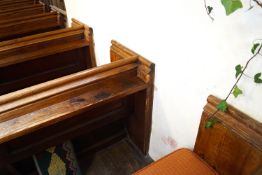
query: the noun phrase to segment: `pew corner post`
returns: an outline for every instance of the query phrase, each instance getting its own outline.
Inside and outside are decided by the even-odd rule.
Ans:
[[[95,67],[97,66],[95,52],[95,46],[93,33],[94,33],[92,28],[85,24],[81,22],[74,18],[72,18],[71,21],[72,21],[71,24],[72,27],[77,27],[82,26],[84,28],[84,32],[85,38],[89,43],[89,50],[88,50],[90,54],[90,57],[91,67]]]
[[[57,16],[58,20],[57,20],[60,27],[60,28],[64,28],[67,27],[66,19],[64,15],[60,13],[58,13]]]
[[[138,66],[137,71],[137,77],[146,84],[146,88],[138,93],[134,94],[134,111],[129,118],[129,120],[127,128],[128,134],[130,138],[139,149],[145,156],[148,155],[150,141],[152,121],[152,111],[154,91],[154,82],[155,68],[155,64],[126,47],[114,40],[111,40],[110,55],[111,63],[122,59],[126,59],[134,57],[137,57],[137,62]]]
[[[85,34],[88,39],[90,44],[89,45],[89,49],[91,60],[90,59],[92,67],[96,67],[97,65],[96,61],[95,48],[94,35],[93,28],[86,25],[85,26]]]

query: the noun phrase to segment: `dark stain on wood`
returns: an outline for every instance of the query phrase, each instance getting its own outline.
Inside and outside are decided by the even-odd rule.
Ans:
[[[130,81],[126,79],[122,79],[121,82],[121,83],[125,88],[129,88],[133,86],[133,83]]]
[[[95,94],[95,98],[98,100],[101,100],[106,98],[110,96],[111,94],[107,92],[101,91],[103,92],[99,92],[96,96]]]
[[[74,97],[70,99],[70,103],[73,104],[78,104],[82,103],[86,101],[84,98],[78,97]]]

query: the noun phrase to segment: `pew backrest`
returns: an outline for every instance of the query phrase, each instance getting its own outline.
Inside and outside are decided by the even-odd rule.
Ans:
[[[32,0],[20,0],[22,1],[17,1],[11,2],[13,1],[8,2],[4,2],[0,3],[0,12],[2,11],[16,9],[18,7],[25,7],[29,5],[32,5],[37,4]]]
[[[262,173],[262,123],[255,120],[250,117],[232,106],[229,106],[227,113],[217,112],[216,116],[218,119],[218,123],[214,125],[214,127],[206,130],[205,125],[209,116],[215,111],[217,106],[221,100],[213,96],[209,96],[208,101],[206,105],[202,114],[201,121],[197,138],[195,146],[194,151],[200,156],[220,174],[223,175],[231,175],[235,174],[244,175],[258,175]]]
[[[52,31],[16,39],[2,42],[0,44],[0,94],[4,94],[33,85],[56,78],[90,68],[96,66],[92,29],[84,24],[74,27]]]
[[[39,33],[46,32],[63,28],[64,26],[64,21],[60,15],[54,12],[50,12],[52,13],[46,13],[29,16],[16,18],[12,18],[8,20],[1,20],[0,23],[0,41],[10,40],[13,39],[22,37]]]
[[[7,9],[3,11],[0,11],[0,21],[4,20],[8,20],[10,19],[22,17],[34,15],[41,14],[48,11],[45,10],[45,6],[41,4],[33,4],[35,5],[30,5],[25,7],[21,7],[19,6],[14,9]]]

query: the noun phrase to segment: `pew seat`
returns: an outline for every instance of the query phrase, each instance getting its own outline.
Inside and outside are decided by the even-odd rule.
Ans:
[[[135,175],[218,175],[218,173],[204,161],[196,154],[190,150],[188,149],[183,148],[176,151],[170,154],[151,164],[139,171],[134,174]]]

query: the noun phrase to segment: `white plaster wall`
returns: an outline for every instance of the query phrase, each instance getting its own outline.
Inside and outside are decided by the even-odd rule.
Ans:
[[[227,18],[219,0],[215,4],[214,23],[207,17],[202,1],[189,0],[185,1],[165,0],[96,0],[65,0],[69,17],[74,17],[94,28],[97,58],[99,64],[109,63],[109,52],[110,40],[114,39],[129,47],[152,61],[156,64],[156,84],[150,154],[153,158],[157,159],[177,148],[184,147],[193,148],[203,107],[206,103],[206,99],[209,94],[213,94],[219,97],[224,98],[234,82],[234,66],[240,63],[244,64],[251,55],[250,48],[254,39],[262,37],[262,11],[257,8],[250,11],[246,9],[240,10]],[[262,121],[262,85],[252,84],[252,79],[244,78],[239,85],[244,91],[244,95],[236,100],[230,97],[230,103],[237,107],[257,120]],[[248,72],[251,76],[254,72],[262,72],[262,56],[250,64]]]

